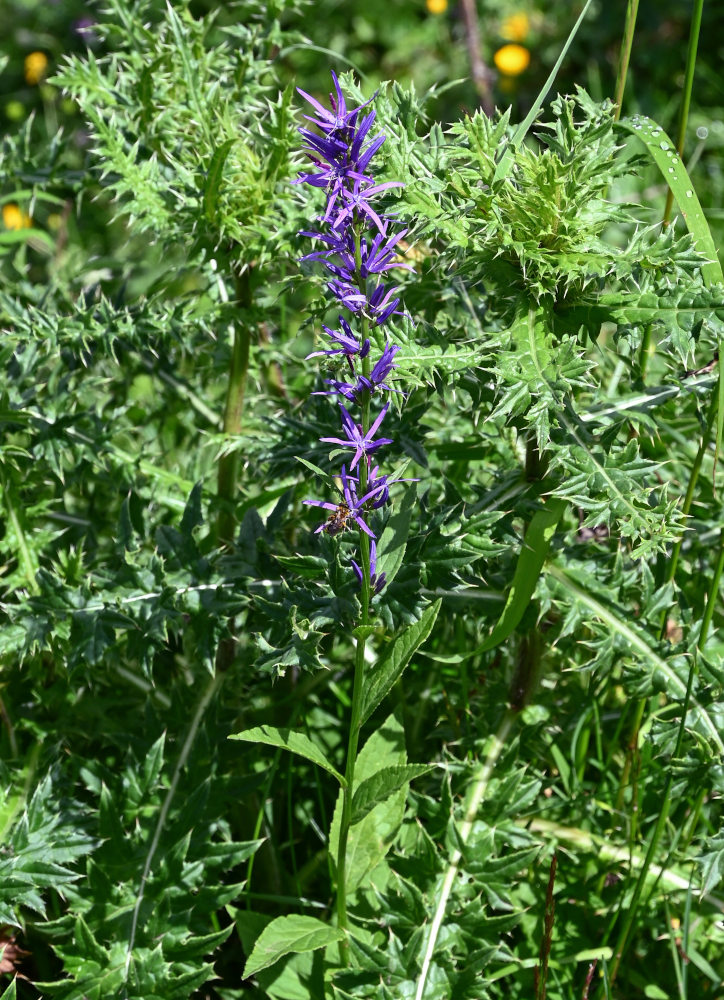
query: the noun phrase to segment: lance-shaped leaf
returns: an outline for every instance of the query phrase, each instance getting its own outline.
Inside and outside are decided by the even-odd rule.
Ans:
[[[270,966],[286,955],[313,951],[338,942],[344,938],[344,931],[324,923],[316,918],[303,915],[290,915],[277,918],[267,925],[258,938],[246,964],[243,974],[244,980]]]
[[[259,743],[287,750],[305,758],[323,768],[335,777],[342,787],[346,786],[345,778],[331,765],[321,748],[308,737],[302,733],[286,729],[265,725],[243,731],[229,736],[228,738],[253,743]]]
[[[441,600],[440,599],[427,608],[420,619],[400,633],[389,645],[368,675],[363,696],[363,703],[360,721],[362,725],[370,716],[399,678],[415,652],[426,640],[430,634],[440,609]]]
[[[355,789],[353,797],[351,824],[359,823],[379,803],[384,801],[391,795],[406,785],[409,781],[431,770],[434,765],[411,764],[384,768],[365,780]]]

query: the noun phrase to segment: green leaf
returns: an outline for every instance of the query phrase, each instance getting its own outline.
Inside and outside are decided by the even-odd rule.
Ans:
[[[97,942],[90,929],[82,916],[78,916],[75,921],[74,934],[74,942],[80,949],[85,959],[92,962],[97,962],[101,967],[107,965],[109,960],[109,952]]]
[[[313,472],[325,481],[329,480],[330,477],[328,472],[326,472],[318,466],[304,458],[297,456],[296,460]]]
[[[265,725],[240,732],[229,736],[228,738],[254,743],[259,743],[284,749],[301,756],[320,766],[334,776],[342,787],[346,787],[346,782],[343,776],[330,764],[321,748],[308,737],[300,732]]]
[[[651,644],[652,640],[645,633],[641,627],[623,619],[616,611],[606,605],[587,589],[576,582],[565,572],[553,564],[549,564],[546,572],[570,594],[582,603],[608,626],[626,640],[633,649],[653,666],[666,681],[669,690],[682,699],[686,693],[686,685],[667,662],[658,654]],[[714,744],[720,754],[724,754],[724,742],[715,721],[701,703],[692,695],[689,700],[690,711],[698,718],[702,728]]]
[[[515,151],[522,142],[538,114],[549,90],[552,85],[573,40],[593,0],[588,0],[569,35],[557,60],[526,117],[516,130],[510,142],[505,148],[494,174],[493,185],[505,178],[509,170]]]
[[[7,988],[0,997],[0,1000],[16,1000],[16,978],[13,978]]]
[[[207,219],[212,223],[216,222],[218,198],[225,163],[235,140],[230,138],[216,148],[211,158],[207,173],[203,197],[204,211]]]
[[[245,979],[270,966],[286,955],[312,951],[329,946],[344,939],[344,931],[324,923],[316,918],[303,915],[291,915],[277,918],[265,927],[257,940],[246,964],[243,974]]]
[[[302,953],[289,956],[272,968],[261,970],[255,977],[259,986],[271,1000],[322,1000],[324,986],[315,993],[313,980],[314,974],[313,966],[314,953]],[[228,907],[235,922],[246,955],[250,955],[255,943],[263,929],[270,924],[273,918],[246,909],[235,911],[232,907]]]
[[[364,723],[381,702],[401,675],[415,652],[427,639],[433,627],[441,605],[441,598],[427,608],[419,620],[397,635],[386,648],[380,658],[366,676],[364,689],[360,723]]]
[[[45,231],[32,227],[16,230],[12,230],[4,232],[0,232],[0,246],[11,245],[29,242],[33,240],[42,244],[43,248],[47,248],[48,252],[55,252],[55,245],[52,239]]]
[[[434,765],[410,764],[400,766],[388,767],[381,769],[358,785],[353,794],[351,824],[356,824],[366,817],[375,806],[384,801],[391,795],[407,785],[413,779],[432,770]]]
[[[566,502],[559,500],[549,499],[544,510],[538,511],[533,517],[527,529],[506,603],[499,619],[490,635],[479,647],[465,655],[465,659],[493,649],[506,639],[516,628],[530,602],[558,524],[566,507]]]
[[[724,276],[711,231],[690,178],[671,140],[656,122],[644,115],[623,120],[620,125],[643,142],[649,154],[659,168],[664,179],[671,189],[687,228],[696,242],[697,247],[707,259],[701,268],[703,280],[708,286],[724,283]],[[718,406],[714,455],[719,456],[724,436],[724,380],[720,363],[718,371]],[[724,354],[724,338],[719,337],[719,358]]]
[[[702,266],[702,275],[707,284],[724,283],[724,276],[709,226],[688,173],[677,153],[674,143],[656,122],[644,115],[620,120],[619,126],[641,140],[672,192],[688,229],[700,250],[708,260]]]
[[[354,893],[368,875],[382,863],[403,820],[407,795],[406,787],[404,786],[379,803],[362,820],[350,828],[346,853],[346,881],[348,894]],[[355,766],[355,780],[361,785],[383,769],[401,767],[407,764],[404,729],[396,714],[392,714],[384,722],[368,739],[357,758]],[[343,803],[343,792],[339,791],[329,834],[329,851],[332,861],[336,865]]]

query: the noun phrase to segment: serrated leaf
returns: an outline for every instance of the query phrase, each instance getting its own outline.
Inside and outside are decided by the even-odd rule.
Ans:
[[[331,764],[320,747],[304,734],[288,729],[283,729],[265,725],[240,732],[227,738],[253,743],[259,743],[284,749],[301,756],[320,766],[334,776],[342,786],[346,788],[346,782],[344,778]]]
[[[683,698],[686,693],[686,685],[667,662],[657,652],[650,637],[646,635],[642,628],[630,621],[624,620],[624,616],[607,606],[584,586],[572,579],[570,575],[552,563],[547,568],[548,574],[613,630],[630,644],[631,648],[651,664],[665,680],[671,691],[677,696]],[[724,754],[724,742],[715,721],[709,712],[694,696],[690,694],[689,703],[690,710],[700,723],[702,729],[714,744],[720,754]]]
[[[441,606],[441,598],[428,607],[419,620],[406,628],[393,639],[365,678],[361,715],[361,724],[367,720],[402,674],[415,652],[429,637]]]
[[[265,927],[256,942],[243,972],[243,978],[247,979],[278,961],[286,955],[313,951],[336,943],[344,939],[344,932],[313,917],[302,915],[291,915],[277,918]]]
[[[406,765],[383,768],[359,784],[355,789],[353,797],[351,821],[353,825],[365,818],[378,803],[385,801],[389,796],[403,788],[413,779],[432,770],[434,765],[410,764]]]

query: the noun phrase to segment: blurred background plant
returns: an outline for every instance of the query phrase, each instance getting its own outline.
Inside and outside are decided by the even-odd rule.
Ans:
[[[323,997],[319,956],[301,952],[243,982],[244,963],[261,931],[279,913],[325,914],[332,900],[327,845],[336,797],[307,760],[226,742],[230,732],[264,723],[301,728],[341,769],[356,595],[332,539],[315,539],[304,483],[323,454],[315,440],[335,427],[309,394],[320,320],[330,322],[320,281],[298,267],[309,210],[290,183],[299,162],[295,84],[320,97],[329,93],[329,69],[353,71],[387,131],[384,179],[406,181],[405,196],[388,204],[413,228],[406,251],[417,264],[404,298],[417,326],[402,325],[406,383],[416,387],[403,409],[398,460],[412,460],[422,481],[389,522],[406,546],[390,577],[376,641],[417,623],[432,599],[445,597],[442,625],[394,693],[395,715],[378,712],[359,772],[421,759],[446,766],[368,814],[352,848],[357,967],[334,980],[335,997],[410,996],[444,873],[457,875],[426,998],[534,997],[555,996],[590,997],[607,973],[616,921],[627,914],[669,776],[674,807],[616,994],[624,998],[718,996],[723,978],[721,776],[711,734],[721,728],[721,607],[714,602],[685,747],[678,746],[676,709],[709,605],[702,580],[717,582],[719,513],[712,448],[696,455],[703,427],[710,426],[721,301],[701,283],[700,258],[680,219],[668,233],[658,230],[667,191],[660,170],[614,127],[610,106],[626,5],[594,3],[569,51],[541,116],[550,125],[513,155],[509,185],[491,192],[510,125],[475,114],[488,101],[523,121],[556,60],[582,5],[425,0],[215,2],[0,0],[4,34],[0,46],[0,316],[3,360],[0,693],[0,975],[19,968],[18,997]],[[692,5],[641,1],[624,106],[675,133]],[[684,157],[717,246],[721,245],[723,108],[718,4],[706,3]],[[564,568],[545,575],[506,646],[483,648],[525,551],[541,551],[545,492],[570,499],[553,547]],[[464,846],[454,817],[479,759],[496,762],[483,816]],[[680,529],[674,507],[698,461],[704,469],[673,593],[666,546]],[[647,316],[665,325],[648,373],[639,364]],[[556,930],[551,938],[548,881],[553,840],[559,847]],[[537,344],[546,380],[520,348]],[[540,660],[547,663],[538,698],[529,705]],[[532,586],[542,567],[520,563]]]

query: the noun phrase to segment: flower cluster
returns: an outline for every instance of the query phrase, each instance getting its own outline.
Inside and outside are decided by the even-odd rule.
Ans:
[[[402,185],[398,182],[376,183],[371,171],[371,160],[387,137],[370,135],[377,114],[365,104],[349,110],[336,75],[332,72],[334,88],[328,109],[300,88],[299,93],[310,103],[312,113],[304,116],[316,128],[300,127],[305,153],[314,165],[297,180],[325,190],[328,199],[318,229],[300,233],[317,241],[322,247],[302,257],[302,261],[319,261],[331,275],[326,288],[353,320],[360,333],[354,332],[349,319],[340,314],[338,330],[322,326],[330,344],[324,350],[312,352],[309,357],[336,356],[346,364],[349,380],[327,379],[323,394],[338,397],[342,436],[320,438],[350,451],[351,459],[340,468],[341,494],[337,502],[310,500],[304,502],[331,512],[326,521],[316,529],[334,536],[355,524],[369,539],[370,593],[377,594],[385,584],[384,573],[377,575],[375,535],[367,522],[368,512],[387,504],[391,482],[372,462],[372,455],[391,440],[377,435],[390,406],[386,402],[373,417],[370,402],[382,393],[398,392],[388,384],[399,347],[386,341],[380,357],[373,363],[369,333],[373,326],[379,327],[401,312],[397,286],[385,284],[385,275],[397,268],[412,270],[411,266],[398,258],[398,245],[407,232],[376,207],[380,193]],[[352,569],[364,586],[364,569],[352,559]],[[360,416],[351,414],[349,407],[356,407]]]

